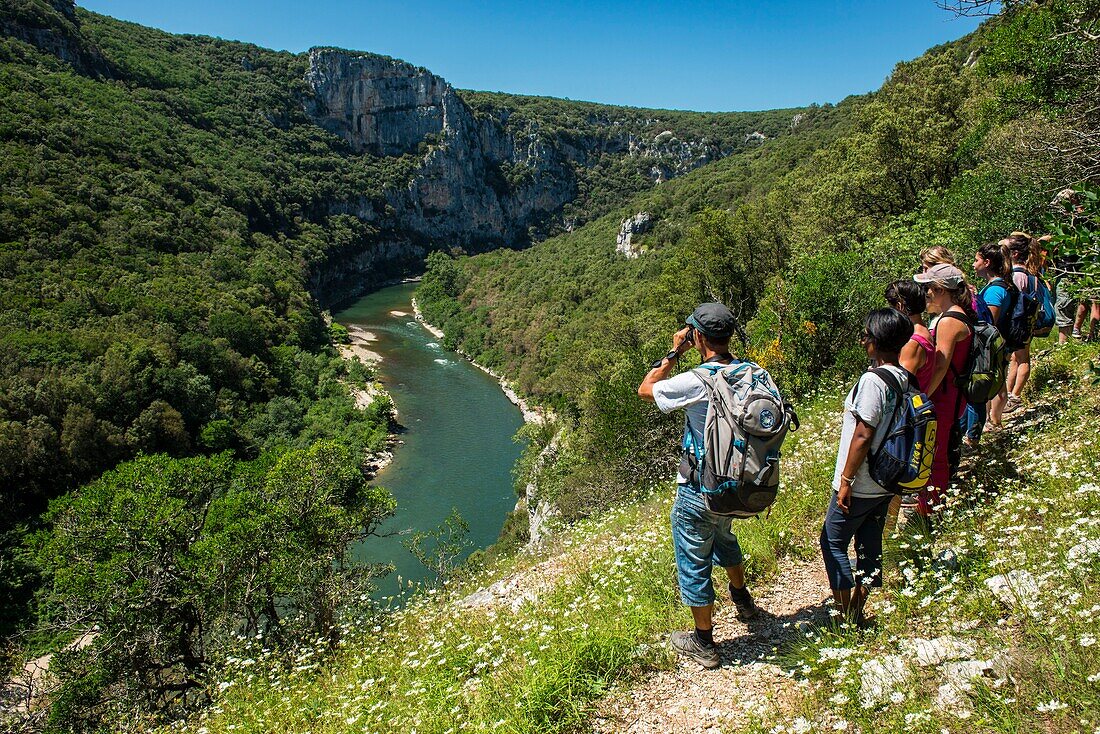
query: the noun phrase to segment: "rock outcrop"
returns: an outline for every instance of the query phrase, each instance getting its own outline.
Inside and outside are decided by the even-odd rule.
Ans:
[[[334,203],[332,212],[351,214],[379,229],[384,246],[332,254],[312,279],[313,292],[330,304],[371,287],[383,262],[408,274],[427,251],[446,246],[475,251],[525,244],[576,195],[576,178],[564,154],[537,138],[519,139],[509,136],[493,118],[477,118],[447,82],[426,70],[386,57],[325,49],[311,50],[306,80],[313,93],[304,106],[314,122],[344,139],[353,150],[383,156],[413,155],[420,158],[418,169],[406,187],[388,190],[383,198]]]
[[[641,212],[622,221],[619,232],[616,238],[616,253],[621,255],[628,259],[638,258],[642,251],[633,242],[634,237],[645,233],[651,230],[654,222],[653,217],[647,212]]]

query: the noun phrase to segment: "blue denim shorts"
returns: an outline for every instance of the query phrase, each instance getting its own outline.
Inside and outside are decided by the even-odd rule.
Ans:
[[[699,492],[687,485],[679,485],[671,513],[671,529],[681,598],[684,604],[695,607],[710,605],[716,598],[711,576],[714,564],[725,568],[741,565],[743,556],[736,537],[731,531],[732,517],[716,515],[706,509],[703,498]]]

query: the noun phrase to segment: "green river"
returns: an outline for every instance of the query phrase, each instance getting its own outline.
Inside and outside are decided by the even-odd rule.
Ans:
[[[382,531],[403,533],[397,536],[368,539],[358,550],[360,560],[393,562],[397,570],[379,583],[381,596],[398,593],[398,574],[404,582],[425,580],[429,573],[400,543],[411,531],[435,529],[455,508],[469,525],[470,550],[486,547],[496,541],[506,514],[516,503],[510,472],[522,449],[512,438],[523,422],[521,412],[502,394],[498,382],[455,353],[447,350],[412,315],[411,301],[416,283],[388,287],[365,296],[335,316],[338,323],[361,326],[378,337],[368,348],[382,356],[377,377],[394,400],[403,432],[391,463],[373,481],[389,490],[398,501],[396,513]]]

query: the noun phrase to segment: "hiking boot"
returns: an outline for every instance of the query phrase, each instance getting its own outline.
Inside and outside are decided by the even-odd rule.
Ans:
[[[975,441],[969,438],[964,438],[961,447],[961,454],[964,456],[972,455],[978,452],[979,448],[979,444]]]
[[[670,645],[673,650],[680,655],[698,662],[706,669],[714,669],[720,667],[720,660],[717,645],[707,645],[700,641],[694,632],[674,632],[670,638]]]
[[[737,618],[743,621],[747,621],[757,615],[758,609],[751,595],[746,586],[740,589],[735,588],[731,582],[728,586],[731,598],[737,610]]]
[[[1008,396],[1003,412],[1006,414],[1014,412],[1022,407],[1023,404],[1021,398],[1011,393]]]

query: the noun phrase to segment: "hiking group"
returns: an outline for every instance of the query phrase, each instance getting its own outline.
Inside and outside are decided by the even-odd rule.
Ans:
[[[1090,338],[1096,339],[1100,302],[1079,304],[1057,287],[1077,274],[1077,262],[1047,260],[1046,239],[1015,232],[1003,240],[978,247],[972,266],[981,287],[970,284],[947,248],[935,247],[922,253],[920,270],[910,279],[893,282],[885,291],[886,306],[867,314],[860,340],[871,366],[847,393],[830,498],[819,541],[837,613],[864,626],[864,606],[870,589],[881,586],[883,533],[902,516],[931,530],[963,454],[978,451],[983,431],[1001,431],[1003,416],[1019,409],[1030,372],[1031,338],[1058,328],[1061,343],[1079,333],[1078,309],[1091,309]],[[710,669],[721,665],[712,622],[716,595],[711,575],[715,564],[724,569],[737,617],[745,622],[759,612],[746,585],[742,553],[733,526],[735,519],[760,515],[774,502],[779,484],[779,450],[787,431],[798,428],[798,418],[764,368],[730,354],[729,340],[738,328],[733,314],[721,303],[701,304],[673,337],[671,350],[651,367],[637,391],[640,397],[654,402],[663,413],[684,408],[685,424],[675,500],[671,512],[672,537],[680,596],[692,613],[695,630],[671,635],[672,649]],[[702,361],[697,368],[672,375],[679,358],[694,347]],[[855,541],[855,568],[848,552]]]

